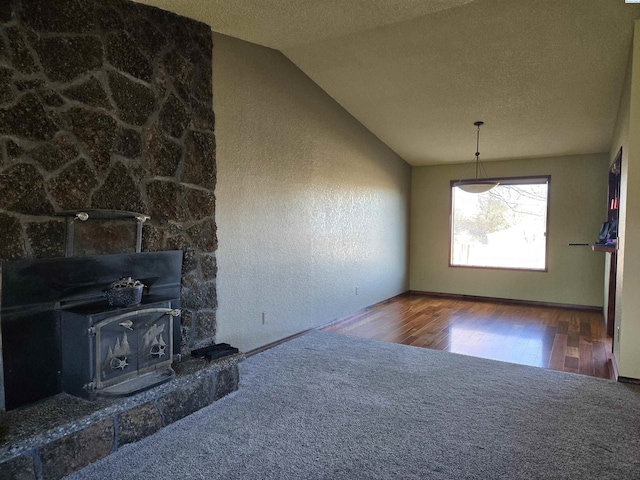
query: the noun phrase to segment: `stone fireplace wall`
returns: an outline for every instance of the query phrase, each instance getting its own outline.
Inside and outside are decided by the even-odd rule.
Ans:
[[[216,180],[214,124],[212,105],[212,32],[207,25],[154,8],[123,0],[5,0],[0,11],[0,232],[0,260],[64,256],[64,219],[54,215],[60,211],[82,209],[111,209],[141,212],[152,216],[144,226],[143,251],[183,250],[182,302],[182,351],[212,343],[216,329],[216,238],[214,189]],[[92,253],[131,252],[131,238],[118,233],[122,227],[107,225],[93,235]]]

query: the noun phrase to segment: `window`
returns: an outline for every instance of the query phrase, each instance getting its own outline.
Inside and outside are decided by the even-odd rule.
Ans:
[[[452,205],[451,218],[451,251],[450,266],[457,266],[536,270],[547,271],[547,223],[549,183],[550,177],[527,177],[496,179],[500,184],[488,192],[477,194],[468,193],[458,188],[451,182]]]

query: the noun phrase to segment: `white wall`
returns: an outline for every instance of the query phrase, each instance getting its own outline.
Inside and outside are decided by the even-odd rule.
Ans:
[[[589,306],[602,306],[602,297],[604,269],[603,254],[592,252],[589,247],[569,247],[568,243],[589,243],[596,240],[601,223],[606,220],[608,173],[608,154],[597,154],[491,162],[485,165],[490,177],[499,177],[551,175],[549,201],[548,272],[449,267],[449,251],[450,181],[459,179],[463,176],[468,164],[430,166],[414,168],[412,176],[411,228],[411,263],[410,286],[412,290]]]
[[[216,219],[218,228],[218,330],[216,341],[229,343],[247,351],[296,333],[346,316],[362,308],[408,290],[408,225],[411,169],[408,165],[359,123],[279,52],[219,34],[214,34],[213,83],[217,149]],[[266,323],[262,325],[262,312],[266,313]]]

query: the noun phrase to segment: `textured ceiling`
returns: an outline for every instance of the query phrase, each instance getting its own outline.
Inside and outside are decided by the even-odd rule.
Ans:
[[[144,0],[140,1],[209,23],[212,30],[280,50],[364,125],[412,165],[470,161],[475,151],[475,120],[484,120],[480,141],[481,159],[488,160],[603,152],[609,150],[633,32],[634,19],[640,18],[640,5],[625,4],[623,0],[272,0]]]

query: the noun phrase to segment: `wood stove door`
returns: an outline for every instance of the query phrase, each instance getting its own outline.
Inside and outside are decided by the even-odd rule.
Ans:
[[[147,308],[111,317],[95,324],[95,335],[96,347],[95,354],[96,390],[107,387],[164,365],[170,365],[172,361],[173,335],[173,317],[179,315],[179,310],[173,310],[169,308]]]
[[[156,369],[158,366],[172,363],[173,340],[173,311],[146,316],[138,326],[140,336],[139,345],[138,367],[141,373]]]
[[[97,388],[115,383],[136,375],[138,370],[138,352],[139,348],[138,335],[135,329],[123,326],[127,322],[120,322],[116,319],[101,326],[96,335],[96,367],[95,371],[98,375]]]

